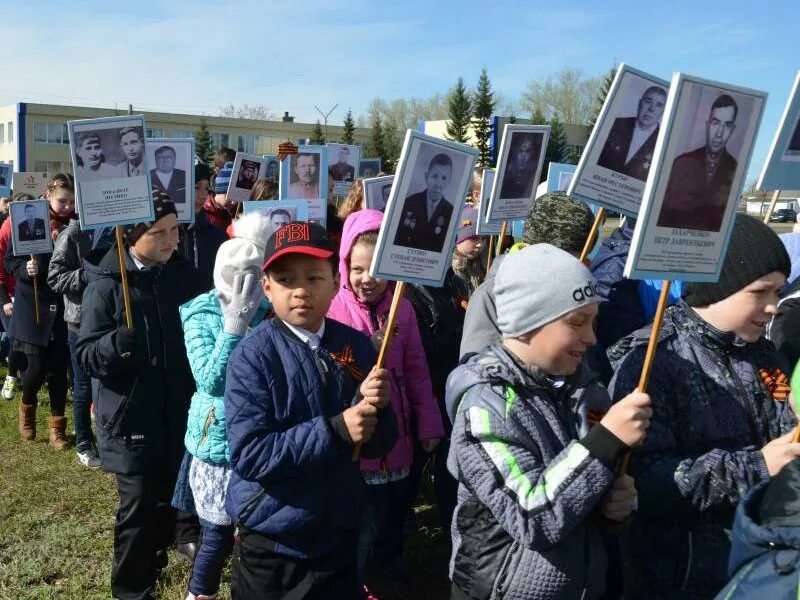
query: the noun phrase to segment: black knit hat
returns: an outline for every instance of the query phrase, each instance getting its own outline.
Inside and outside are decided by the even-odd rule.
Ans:
[[[170,214],[178,215],[175,205],[170,199],[169,195],[162,191],[154,188],[152,192],[155,218],[153,222],[145,223],[140,223],[129,226],[126,232],[126,240],[129,245],[133,245],[156,222],[162,218]]]
[[[791,270],[791,262],[785,247],[773,230],[758,219],[744,214],[737,214],[735,220],[731,237],[721,271],[719,281],[715,283],[687,283],[684,288],[683,298],[691,306],[697,307],[709,305],[722,300],[742,289],[757,279],[775,271],[783,273],[788,277]]]

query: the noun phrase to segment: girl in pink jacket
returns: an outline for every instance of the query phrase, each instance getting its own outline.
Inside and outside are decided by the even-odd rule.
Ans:
[[[391,401],[398,424],[398,441],[390,453],[381,459],[361,461],[362,474],[367,484],[369,505],[359,540],[359,574],[363,583],[367,559],[370,555],[389,571],[402,571],[402,551],[405,521],[415,488],[409,476],[416,439],[428,454],[435,449],[444,432],[441,415],[435,398],[413,306],[404,298],[399,305],[394,336],[384,367],[391,373]],[[375,210],[361,210],[349,215],[344,224],[339,254],[340,289],[329,310],[328,316],[371,336],[379,346],[392,301],[393,285],[386,281],[372,278],[368,273],[383,216],[382,212]]]

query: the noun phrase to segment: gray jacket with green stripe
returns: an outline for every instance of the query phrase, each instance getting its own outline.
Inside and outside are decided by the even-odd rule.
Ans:
[[[452,523],[453,551],[450,568],[451,580],[468,599],[514,599],[597,598],[605,588],[606,558],[600,535],[598,505],[614,481],[613,464],[626,446],[599,424],[589,429],[589,411],[606,411],[610,398],[595,376],[583,367],[567,380],[556,381],[521,363],[501,345],[494,344],[455,370],[448,379],[447,407],[454,424],[447,467],[459,482],[457,506]]]

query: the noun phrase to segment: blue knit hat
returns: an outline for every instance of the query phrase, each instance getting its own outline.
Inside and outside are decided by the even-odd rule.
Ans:
[[[225,163],[217,175],[214,182],[214,193],[227,193],[230,182],[233,169],[233,162],[230,161]]]

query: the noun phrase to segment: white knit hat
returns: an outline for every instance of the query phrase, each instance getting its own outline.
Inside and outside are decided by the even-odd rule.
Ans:
[[[233,223],[233,238],[223,243],[219,248],[215,260],[213,276],[215,289],[221,297],[229,300],[235,275],[246,270],[254,270],[258,277],[264,260],[265,246],[271,230],[271,225],[268,219],[260,213],[253,213],[240,218]]]

